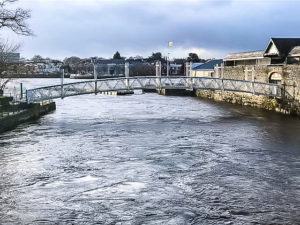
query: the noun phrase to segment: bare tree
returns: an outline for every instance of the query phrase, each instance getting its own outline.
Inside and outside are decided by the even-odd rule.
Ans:
[[[13,56],[13,55],[20,47],[20,45],[9,44],[7,40],[6,42],[0,42],[0,97],[3,93],[3,91],[6,85],[11,79],[11,77],[9,77],[10,74],[15,73],[18,69],[18,64],[12,60]]]
[[[29,36],[33,34],[28,25],[25,21],[31,17],[30,10],[27,10],[19,8],[14,9],[8,8],[9,5],[18,1],[19,0],[0,0],[0,29],[2,29],[6,28],[11,30],[17,34]]]
[[[23,35],[27,36],[34,35],[25,21],[31,17],[30,11],[25,9],[17,8],[15,9],[11,7],[11,5],[19,0],[0,0],[0,30],[7,29],[12,31],[19,35]],[[16,73],[19,67],[17,63],[13,63],[11,59],[14,52],[15,54],[21,45],[16,45],[10,44],[6,41],[0,40],[0,96],[3,95],[3,91],[8,82],[12,79],[10,78],[5,78],[8,74],[13,72],[14,70]]]

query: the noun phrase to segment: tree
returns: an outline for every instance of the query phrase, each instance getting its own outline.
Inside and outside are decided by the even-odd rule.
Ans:
[[[70,56],[72,57],[66,58],[63,60],[64,64],[78,64],[82,61],[81,60],[79,57],[75,56]]]
[[[17,71],[18,69],[18,64],[13,62],[12,59],[13,53],[14,53],[19,49],[20,45],[16,45],[10,44],[6,41],[6,42],[1,41],[3,42],[0,42],[0,96],[3,95],[3,91],[5,87],[7,84],[11,79],[9,76],[9,75]],[[7,76],[9,77],[5,78]]]
[[[200,62],[200,60],[197,54],[195,53],[189,53],[189,55],[187,59],[187,61],[192,62]]]
[[[31,17],[30,11],[28,10],[23,9],[19,8],[15,9],[12,9],[9,5],[18,1],[19,0],[0,0],[0,29],[2,29],[6,28],[10,30],[11,30],[17,34],[29,36],[33,34],[25,21]]]
[[[150,58],[154,61],[162,61],[162,53],[160,52],[155,52],[157,53],[152,53],[152,56]]]
[[[30,10],[25,10],[20,8],[14,9],[9,5],[16,2],[19,0],[0,0],[0,30],[7,29],[12,31],[16,33],[16,34],[28,36],[33,35],[32,32],[25,21],[31,17]],[[12,53],[14,53],[19,49],[20,45],[14,45],[10,44],[6,41],[0,40],[0,95],[3,95],[3,91],[8,82],[12,79],[10,78],[5,78],[5,73],[9,73],[14,67],[14,69],[18,68],[18,64],[11,62]]]
[[[122,59],[120,53],[118,51],[113,55],[113,59]]]
[[[38,55],[35,55],[31,60],[35,62],[42,62],[44,60],[42,56]]]
[[[78,72],[79,70],[80,64],[82,63],[82,59],[80,59],[80,58],[76,56],[71,56],[73,57],[66,58],[63,60],[64,66],[65,67],[67,72],[72,73],[80,73]]]

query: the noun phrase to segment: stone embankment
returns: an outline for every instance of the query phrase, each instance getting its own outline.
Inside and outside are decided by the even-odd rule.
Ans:
[[[199,98],[208,99],[218,102],[226,102],[234,104],[238,104],[243,106],[247,106],[278,112],[284,114],[300,116],[300,105],[299,101],[290,98],[284,97],[280,99],[278,98],[261,95],[256,95],[249,93],[236,92],[216,90],[193,90],[195,91],[176,89],[160,89],[156,90],[154,89],[152,90],[144,90],[144,92],[157,92],[158,94],[165,95],[188,96],[194,96]]]
[[[232,103],[241,105],[254,107],[278,112],[283,114],[296,115],[300,116],[300,106],[299,102],[291,99],[287,99],[283,98],[281,99],[260,95],[254,95],[249,93],[233,92],[225,91],[203,90],[195,90],[195,95],[200,98],[211,99],[215,101],[220,101]]]
[[[56,106],[55,102],[49,102],[45,104],[33,103],[29,104],[25,103],[21,103],[13,105],[7,103],[10,99],[3,100],[4,98],[3,97],[1,102],[0,100],[1,107],[0,118],[0,133],[14,129],[17,126],[22,123],[37,119],[46,114],[55,110]]]

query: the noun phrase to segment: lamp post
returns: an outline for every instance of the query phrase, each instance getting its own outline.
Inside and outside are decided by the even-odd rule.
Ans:
[[[65,98],[64,97],[64,76],[65,68],[64,63],[61,67],[61,71],[62,69],[61,74],[61,99]]]
[[[95,88],[95,94],[97,94],[97,77],[96,68],[96,64],[95,66],[97,59],[97,57],[92,57],[91,60],[92,65],[93,63],[94,74]]]
[[[91,62],[93,65],[93,72],[94,78],[96,81],[97,77],[96,66],[95,64],[96,64],[97,57],[93,57],[91,58]]]
[[[170,68],[169,63],[169,54],[171,53],[168,53],[167,58],[167,76],[169,76],[169,72]]]

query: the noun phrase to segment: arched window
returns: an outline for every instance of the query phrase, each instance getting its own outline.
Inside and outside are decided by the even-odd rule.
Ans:
[[[281,74],[277,73],[278,72],[274,72],[270,74],[269,79],[269,83],[280,84],[281,84],[282,78]]]

